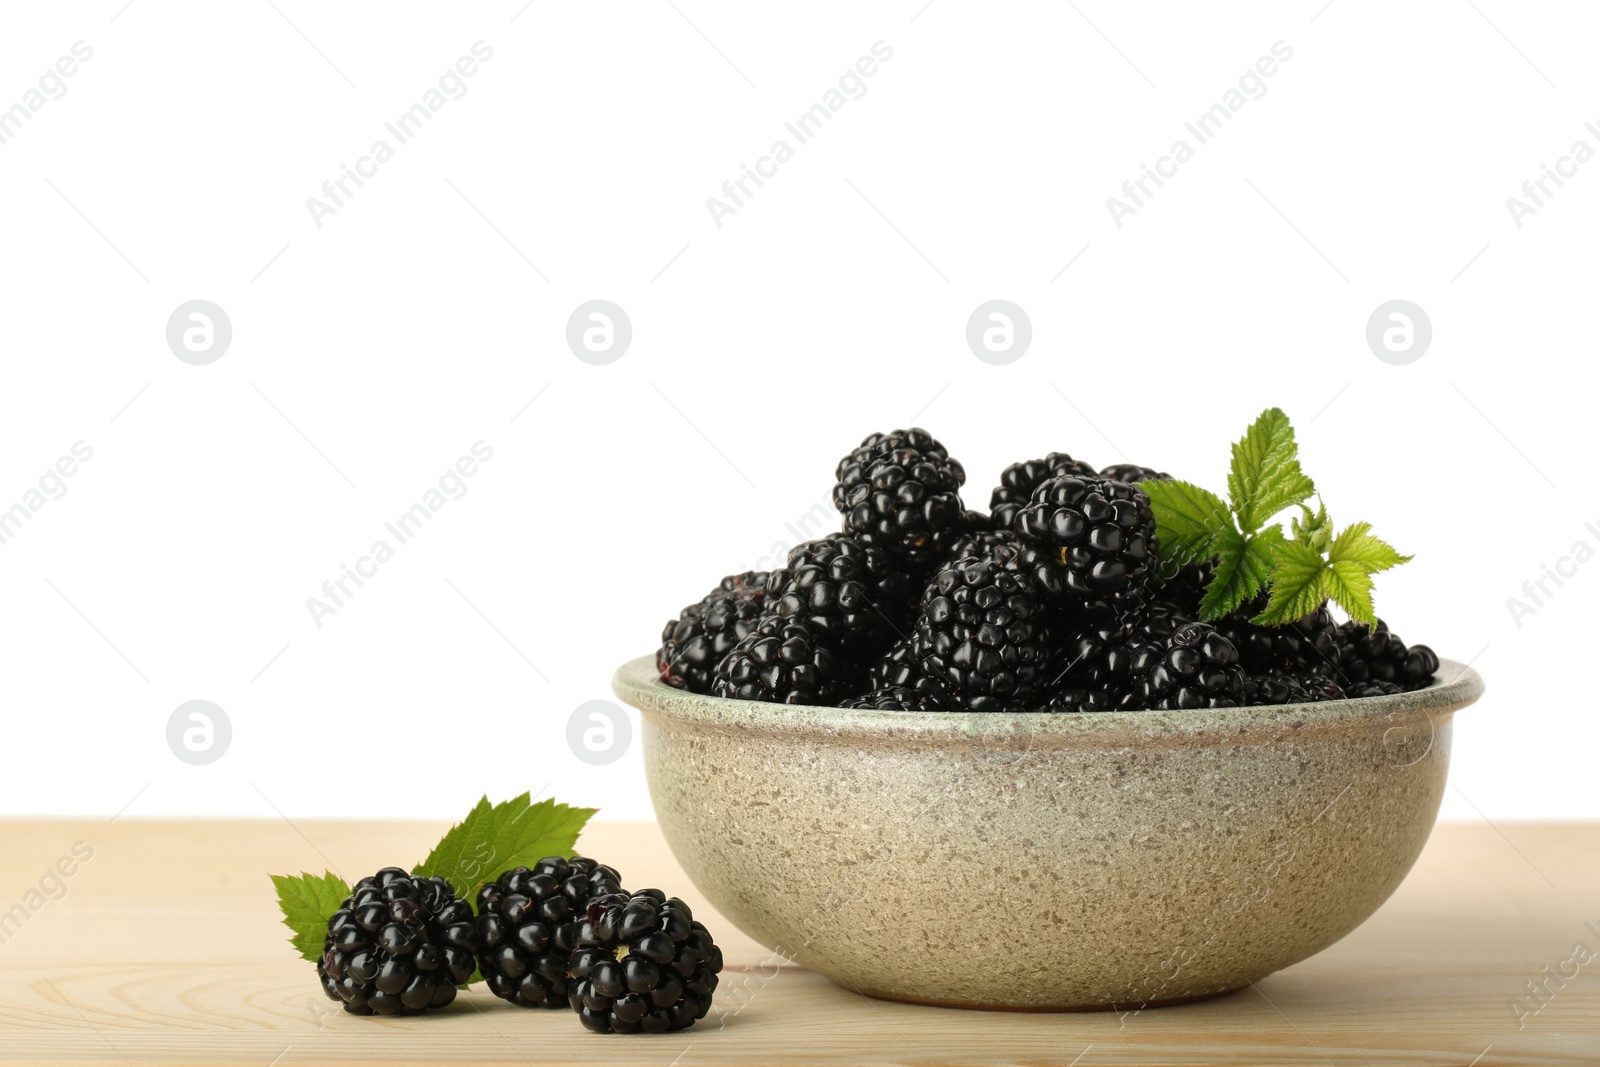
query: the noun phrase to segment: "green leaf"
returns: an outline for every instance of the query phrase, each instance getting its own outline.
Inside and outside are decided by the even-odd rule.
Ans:
[[[294,932],[290,941],[302,957],[309,961],[317,961],[322,955],[328,919],[351,893],[350,887],[332,872],[318,876],[303,872],[300,876],[282,875],[270,876],[278,893],[278,902],[284,917],[283,921]]]
[[[1271,585],[1267,607],[1252,621],[1258,625],[1287,625],[1316,610],[1328,596],[1324,578],[1328,566],[1321,553],[1299,542],[1286,540],[1275,546]]]
[[[413,873],[426,877],[438,876],[445,878],[462,898],[471,902],[482,885],[513,867],[530,866],[545,856],[569,856],[583,826],[597,809],[568,807],[549,798],[532,804],[529,792],[493,807],[484,796],[464,821],[451,829]]]
[[[1330,562],[1322,576],[1323,590],[1350,615],[1351,619],[1370,627],[1376,620],[1371,594],[1373,583],[1369,573],[1358,564],[1347,560]]]
[[[1410,561],[1414,557],[1401,554],[1386,542],[1370,534],[1371,525],[1362,521],[1347,527],[1333,540],[1327,556],[1334,563],[1348,562],[1354,564],[1370,575]]]
[[[1274,566],[1276,548],[1286,542],[1281,526],[1273,526],[1252,535],[1247,535],[1231,530],[1218,539],[1218,560],[1213,577],[1207,588],[1200,607],[1200,619],[1210,621],[1226,615],[1257,594],[1266,584]]]
[[[1217,539],[1236,530],[1226,502],[1211,492],[1184,481],[1152,481],[1142,482],[1139,487],[1150,499],[1155,521],[1160,557],[1163,563],[1178,566],[1210,558],[1215,555]]]
[[[1298,448],[1289,419],[1281,409],[1272,408],[1263,412],[1240,440],[1233,445],[1228,483],[1230,499],[1241,529],[1251,534],[1270,518],[1285,508],[1302,502],[1316,492],[1312,480],[1302,471],[1298,458]]]
[[[1293,540],[1309,547],[1320,554],[1327,552],[1331,544],[1332,534],[1331,522],[1324,505],[1319,496],[1317,512],[1313,513],[1305,504],[1300,505],[1304,521],[1297,519],[1293,520],[1292,527]]]

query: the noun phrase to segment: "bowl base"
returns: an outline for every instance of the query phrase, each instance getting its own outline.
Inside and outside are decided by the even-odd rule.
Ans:
[[[975,1001],[949,1001],[889,993],[852,985],[840,986],[873,998],[932,1007],[1005,1012],[1060,1013],[1128,1011],[1177,1006],[1217,999],[1237,992],[1246,987],[1240,986],[1220,991],[1187,996],[1154,1000],[1138,1004],[1118,1004],[1108,1003],[1065,1005],[1029,1005],[990,1003]]]

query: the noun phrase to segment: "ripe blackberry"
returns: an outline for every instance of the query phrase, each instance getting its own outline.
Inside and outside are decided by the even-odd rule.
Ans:
[[[873,690],[867,694],[846,700],[839,706],[846,709],[890,711],[949,711],[946,701],[940,695],[903,686],[893,686]]]
[[[506,872],[480,889],[477,898],[478,965],[491,991],[498,997],[521,1007],[563,1008],[568,1007],[567,962],[576,945],[577,925],[585,918],[590,900],[622,891],[617,871],[580,855],[567,860],[555,855],[540,860],[532,869],[522,866]]]
[[[1017,511],[1028,503],[1035,489],[1046,480],[1063,475],[1096,476],[1095,469],[1088,463],[1075,459],[1067,453],[1052,452],[1043,458],[1013,463],[1002,472],[998,485],[991,493],[990,505],[993,527],[1004,529],[1011,527]]]
[[[781,616],[801,619],[809,623],[814,633],[835,650],[857,659],[884,647],[907,622],[907,603],[911,595],[911,580],[899,564],[880,548],[852,536],[839,533],[799,545],[788,554],[788,581],[776,592],[770,611]]]
[[[1064,595],[1064,575],[1053,552],[1021,537],[1010,529],[997,529],[964,533],[953,544],[946,563],[952,563],[967,557],[993,560],[1024,576],[1046,601],[1053,601]]]
[[[868,669],[866,683],[869,691],[892,689],[909,689],[948,705],[948,698],[945,687],[942,683],[925,672],[913,649],[913,638],[908,635],[895,641]]]
[[[1347,691],[1347,695],[1353,698],[1397,695],[1409,691],[1407,687],[1397,682],[1373,680],[1355,684]]]
[[[1116,710],[1116,699],[1114,694],[1101,690],[1077,688],[1066,688],[1054,692],[1045,705],[1038,710],[1044,713],[1094,713]]]
[[[845,530],[884,549],[912,566],[925,566],[939,559],[949,541],[963,530],[967,515],[958,492],[966,477],[961,463],[949,458],[946,448],[923,429],[914,428],[869,436],[838,464],[832,502],[844,517]]]
[[[1337,672],[1341,654],[1338,643],[1338,629],[1325,603],[1301,619],[1283,626],[1260,626],[1249,621],[1266,608],[1267,598],[1263,594],[1217,622],[1216,627],[1235,644],[1245,670],[1257,674],[1300,674],[1313,673],[1331,676]]]
[[[476,943],[471,906],[459,899],[445,879],[416,877],[399,868],[385,868],[359,881],[328,922],[323,954],[317,968],[325,993],[352,1014],[408,1015],[447,1005],[455,998],[457,985],[466,982],[473,972]]]
[[[1170,474],[1132,463],[1121,463],[1105,467],[1099,473],[1099,477],[1110,480],[1131,484],[1149,480],[1169,481],[1173,479]]]
[[[1014,528],[1023,538],[1052,550],[1062,570],[1062,584],[1067,596],[1085,600],[1107,597],[1123,592],[1145,577],[1153,558],[1154,522],[1148,497],[1133,485],[1101,479],[1066,475],[1043,482],[1014,519]]]
[[[1368,682],[1396,683],[1405,690],[1422,688],[1429,684],[1439,667],[1438,657],[1427,645],[1415,645],[1409,647],[1379,619],[1370,631],[1361,623],[1348,621],[1339,626],[1337,636],[1341,680],[1348,692]]]
[[[697,603],[684,608],[677,619],[666,623],[657,655],[657,664],[662,680],[672,686],[698,693],[711,692],[714,667],[741,639],[748,635],[763,614],[770,589],[784,584],[789,580],[786,571],[753,571],[725,577],[718,587]]]
[[[828,646],[805,620],[767,615],[716,665],[712,692],[717,696],[756,701],[833,706],[850,691],[851,665]]]
[[[1121,704],[1125,709],[1166,710],[1239,706],[1244,701],[1244,673],[1240,667],[1238,650],[1210,624],[1169,616],[1156,616],[1142,625],[1129,647],[1131,684]]]
[[[646,889],[630,896],[615,894],[590,903],[586,920],[579,925],[577,947],[569,962],[569,1003],[586,1028],[600,1033],[655,1033],[685,1029],[706,1015],[724,961],[710,934],[679,898],[667,898],[660,890]]]
[[[911,652],[924,673],[945,688],[954,703],[975,711],[1003,710],[1032,698],[1048,664],[1050,641],[1043,623],[1044,610],[1038,595],[1022,575],[995,561],[968,557],[940,569],[925,593],[912,640]]]
[[[1330,678],[1316,675],[1260,674],[1247,676],[1244,683],[1244,695],[1242,703],[1247,706],[1295,704],[1343,699],[1346,695],[1343,689]]]

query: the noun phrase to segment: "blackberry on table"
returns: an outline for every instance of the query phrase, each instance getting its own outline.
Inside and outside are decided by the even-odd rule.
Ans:
[[[855,667],[831,649],[806,620],[768,614],[715,666],[713,692],[716,696],[757,701],[832,706],[849,693]]]
[[[723,963],[722,954],[703,924],[694,919],[688,905],[677,898],[667,898],[660,890],[648,889],[629,895],[617,894],[593,900],[577,933],[577,947],[569,962],[569,1004],[586,1028],[601,1033],[655,1033],[686,1029],[708,1013]]]
[[[420,878],[392,866],[360,880],[328,922],[323,954],[316,969],[326,994],[352,1014],[408,1015],[447,1005],[454,1000],[458,985],[467,981],[473,972],[476,940],[471,906],[458,898],[444,878]]]
[[[1041,459],[1034,459],[1011,464],[1002,472],[998,484],[991,494],[990,503],[992,523],[995,528],[1010,528],[1018,510],[1028,503],[1035,489],[1050,478],[1069,474],[1095,478],[1096,472],[1092,465],[1074,458],[1066,453],[1052,452]]]
[[[916,428],[870,435],[838,464],[832,502],[844,517],[845,531],[880,547],[914,567],[926,566],[939,559],[949,541],[962,531],[968,518],[958,492],[966,477],[960,462],[949,458],[946,448],[923,429]]]
[[[995,561],[968,557],[940,569],[925,593],[910,649],[919,669],[943,687],[955,704],[976,711],[1004,710],[1033,696],[1045,672],[1050,649],[1042,602],[1024,576]]]
[[[1061,569],[1062,586],[1068,596],[1083,600],[1107,597],[1123,592],[1145,577],[1152,561],[1155,524],[1148,497],[1134,485],[1097,478],[1066,475],[1048,480],[1036,488],[1030,502],[1019,510],[1014,520],[1014,530],[1025,539],[1052,550]]]
[[[1101,478],[1132,484],[1144,481],[1172,481],[1172,475],[1136,464],[1122,463],[1105,467],[1098,473]]]
[[[847,534],[838,533],[794,547],[788,558],[787,582],[775,591],[770,610],[779,616],[797,618],[809,623],[814,633],[837,651],[858,658],[884,647],[907,620],[907,603],[911,595],[911,578],[885,550]]]
[[[748,635],[764,613],[770,590],[788,582],[787,572],[752,571],[725,577],[717,587],[700,601],[683,609],[678,618],[666,623],[657,654],[657,666],[663,681],[672,686],[698,693],[711,692],[714,667],[741,639]]]
[[[620,877],[614,869],[580,855],[565,859],[554,855],[540,860],[533,868],[519,867],[505,872],[479,890],[477,898],[478,966],[493,994],[519,1007],[568,1008],[567,962],[576,945],[578,924],[586,917],[589,901],[622,891]]]
[[[947,711],[950,707],[940,694],[902,686],[890,686],[876,689],[864,695],[851,698],[843,702],[840,707],[845,709],[891,711]]]
[[[1339,626],[1336,640],[1339,650],[1338,662],[1341,679],[1347,690],[1352,690],[1366,683],[1379,682],[1395,684],[1406,690],[1422,688],[1431,682],[1439,667],[1438,656],[1426,645],[1406,646],[1403,640],[1390,631],[1383,619],[1378,619],[1371,630],[1361,623],[1349,620]]]

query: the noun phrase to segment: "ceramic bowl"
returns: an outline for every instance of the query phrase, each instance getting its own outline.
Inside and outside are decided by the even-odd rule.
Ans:
[[[1470,667],[1445,660],[1431,688],[1395,696],[1244,709],[1078,714],[893,713],[757,703],[688,694],[660,682],[651,656],[620,667],[613,684],[618,696],[641,712],[645,767],[661,829],[686,872],[722,915],[775,953],[871,996],[946,1006],[1024,1010],[1130,1009],[1226,994],[1318,952],[1363,923],[1399,885],[1428,839],[1446,782],[1453,712],[1477,700],[1484,683]]]

